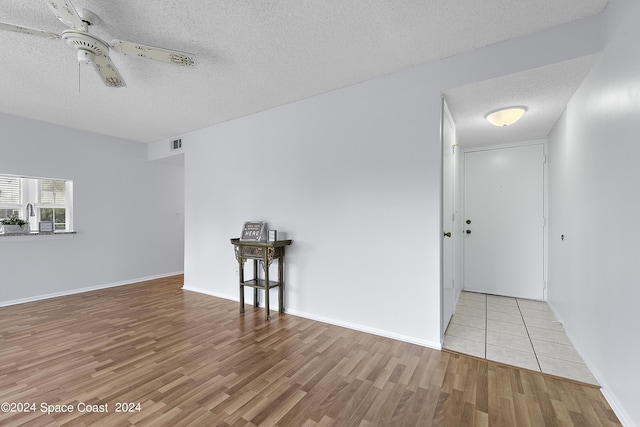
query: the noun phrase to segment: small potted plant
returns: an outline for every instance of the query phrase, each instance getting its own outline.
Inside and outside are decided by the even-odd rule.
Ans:
[[[0,220],[0,225],[4,233],[25,233],[29,231],[28,222],[20,218],[19,218],[17,214],[14,214],[9,217]]]

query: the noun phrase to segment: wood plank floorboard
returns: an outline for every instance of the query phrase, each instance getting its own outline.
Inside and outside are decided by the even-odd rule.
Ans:
[[[247,313],[239,314],[238,303],[182,290],[182,275],[130,285],[0,308],[0,402],[14,403],[0,411],[0,426],[362,426],[618,426],[619,422],[598,388],[592,386],[446,351],[439,351],[293,316],[272,314],[272,321],[265,321],[263,311],[247,305]],[[84,407],[106,412],[87,412]]]

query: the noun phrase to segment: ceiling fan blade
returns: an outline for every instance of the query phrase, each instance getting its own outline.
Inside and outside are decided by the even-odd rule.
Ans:
[[[113,87],[122,87],[126,86],[125,82],[117,69],[111,60],[109,56],[98,55],[100,56],[93,56],[91,59],[92,64],[98,73],[101,77],[106,86]]]
[[[61,37],[54,33],[48,32],[43,30],[12,24],[8,23],[0,22],[0,29],[10,31],[42,37],[53,39],[57,39]]]
[[[45,0],[45,1],[57,18],[65,24],[72,28],[83,31],[86,31],[86,25],[72,4],[67,0]]]
[[[113,40],[111,44],[111,48],[122,54],[130,56],[135,56],[146,59],[150,59],[162,62],[175,64],[193,68],[197,64],[195,56],[191,54],[167,49],[119,40]]]

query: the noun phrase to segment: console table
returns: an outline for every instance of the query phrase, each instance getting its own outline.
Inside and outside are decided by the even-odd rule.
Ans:
[[[254,305],[258,308],[258,289],[265,290],[265,319],[270,320],[270,309],[269,290],[277,287],[278,291],[279,313],[284,313],[284,284],[283,267],[284,263],[285,247],[291,244],[293,240],[261,241],[244,241],[237,238],[230,240],[234,247],[235,255],[239,265],[240,313],[244,313],[244,287],[247,286],[254,288]],[[245,280],[244,273],[244,264],[247,259],[253,260],[254,268],[254,278],[249,280]],[[278,281],[270,281],[269,274],[269,269],[274,258],[278,260]],[[258,279],[258,265],[260,261],[264,271],[264,279]]]

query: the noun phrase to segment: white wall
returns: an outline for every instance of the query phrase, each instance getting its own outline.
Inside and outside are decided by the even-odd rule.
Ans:
[[[74,228],[77,233],[73,239],[43,238],[0,238],[0,254],[2,269],[0,277],[0,305],[50,295],[69,293],[81,289],[105,286],[183,271],[184,227],[184,167],[147,160],[147,145],[7,115],[0,113],[0,173],[72,179],[74,183]]]
[[[570,337],[604,388],[605,393],[627,425],[640,425],[640,390],[637,385],[640,380],[640,344],[637,329],[640,324],[640,293],[638,265],[640,258],[640,200],[638,193],[640,178],[638,163],[640,156],[640,28],[637,24],[640,8],[636,2],[626,14],[628,18],[606,49],[600,60],[570,102],[565,114],[553,130],[549,142],[550,207],[549,222],[549,301],[560,316]]]
[[[286,307],[288,312],[325,320],[433,346],[439,346],[439,163],[439,93],[432,93],[431,101],[421,92],[420,73],[408,72],[309,99],[196,132],[185,137],[186,196],[187,216],[185,267],[187,287],[234,299],[238,298],[236,264],[229,238],[238,237],[245,220],[264,220],[283,237],[294,239],[286,254]]]
[[[186,194],[185,288],[233,299],[238,299],[236,264],[229,238],[238,237],[244,220],[263,220],[295,242],[287,251],[286,306],[288,312],[439,348],[440,344],[440,135],[441,92],[445,89],[593,53],[601,48],[597,17],[577,22],[415,68],[184,135]]]

